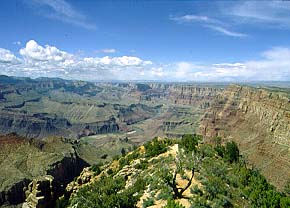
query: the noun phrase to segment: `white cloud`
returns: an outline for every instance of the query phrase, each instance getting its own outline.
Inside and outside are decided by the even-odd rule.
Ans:
[[[233,37],[246,37],[247,35],[245,34],[232,31],[229,29],[228,28],[227,24],[217,19],[211,18],[207,16],[191,15],[183,15],[185,16],[174,17],[170,17],[169,19],[179,23],[198,23],[205,27],[209,28],[213,30],[221,33],[224,35],[230,36]]]
[[[96,29],[95,25],[87,21],[87,17],[80,12],[73,8],[69,3],[64,0],[34,0],[30,1],[25,1],[26,3],[37,7],[36,9],[37,13],[47,18],[54,19],[67,23],[75,25],[82,27],[86,29]]]
[[[239,1],[230,8],[223,9],[223,13],[229,15],[233,16],[239,23],[244,24],[254,24],[258,23],[268,27],[277,27],[290,29],[290,1]]]
[[[221,24],[223,23],[218,20],[211,18],[210,18],[207,16],[198,15],[194,15],[190,14],[192,15],[187,15],[176,17],[170,17],[169,19],[177,22],[184,23],[200,22],[207,23],[216,23]]]
[[[171,16],[169,19],[178,23],[199,24],[204,27],[209,28],[224,35],[232,37],[237,37],[241,38],[249,36],[249,35],[235,30],[235,27],[244,25],[261,26],[262,28],[269,27],[277,29],[277,28],[290,30],[290,1],[276,1],[271,0],[267,1],[243,1],[221,2],[216,3],[220,6],[218,10],[211,13],[212,17],[204,15],[186,14],[188,15],[173,17]]]
[[[193,69],[194,69],[194,65],[192,63],[184,62],[180,62],[176,64],[176,68],[175,75],[176,77],[183,78],[190,74]]]
[[[18,62],[18,58],[10,51],[2,48],[0,48],[0,63],[16,63]]]
[[[116,53],[116,49],[110,48],[111,49],[107,48],[109,49],[103,49],[102,52],[105,53]]]
[[[261,53],[260,59],[252,60],[236,63],[197,64],[190,62],[181,62],[165,64],[159,64],[133,56],[129,56],[111,57],[107,56],[101,57],[88,57],[82,58],[81,56],[68,53],[50,45],[41,46],[35,40],[31,40],[26,43],[25,47],[19,50],[20,57],[18,57],[10,51],[0,47],[0,73],[8,75],[38,77],[44,76],[53,77],[60,77],[68,79],[99,80],[153,80],[176,81],[244,81],[267,80],[281,80],[290,81],[290,48],[277,47]]]
[[[31,40],[26,43],[26,47],[21,49],[20,49],[19,53],[27,60],[29,61],[33,60],[38,61],[48,61],[61,62],[66,60],[67,59],[72,57],[72,55],[60,50],[53,46],[46,45],[45,47],[40,46],[36,41],[32,40]]]
[[[166,73],[162,67],[158,67],[158,68],[153,67],[151,70],[151,72],[152,78],[150,79],[152,79],[157,76],[158,77],[163,77]],[[145,75],[144,71],[143,74],[144,75]]]
[[[195,75],[202,78],[208,77],[208,80],[218,80],[219,78],[223,80],[234,81],[268,81],[275,80],[290,81],[290,48],[274,48],[264,52],[260,55],[263,57],[261,60],[256,60],[246,61],[243,63],[231,63],[213,64],[212,66],[208,66],[208,70],[201,72],[199,72]]]
[[[21,46],[19,45],[21,45],[21,41],[16,41],[12,43],[15,45]]]
[[[251,60],[239,63],[227,63],[205,64],[197,64],[189,62],[180,62],[173,64],[165,69],[163,74],[162,79],[166,80],[181,81],[247,81],[290,81],[290,48],[280,48],[273,48],[267,51],[261,53],[261,59],[255,60]]]
[[[205,26],[207,27],[214,30],[224,34],[228,36],[237,37],[247,37],[248,35],[242,33],[234,32],[220,26],[208,25]]]
[[[264,52],[263,51],[262,56],[270,60],[285,60],[289,62],[290,62],[290,49],[288,48],[278,47],[276,47],[272,49]]]
[[[88,57],[82,58],[78,55],[71,54],[49,45],[42,46],[33,40],[29,40],[24,47],[19,50],[20,58],[17,58],[12,52],[5,49],[0,49],[0,71],[5,74],[11,75],[28,76],[36,77],[43,76],[47,76],[51,77],[54,76],[72,79],[83,79],[87,80],[94,79],[125,79],[132,78],[147,67],[154,64],[150,61],[143,60],[138,57],[129,56],[113,57],[106,56],[104,57]]]
[[[153,63],[149,61],[144,61],[137,57],[126,56],[118,57],[114,57],[110,58],[109,56],[104,56],[106,57],[98,58],[91,58],[93,57],[85,58],[84,57],[83,62],[93,66],[96,65],[102,65],[121,66],[139,66],[151,64]]]

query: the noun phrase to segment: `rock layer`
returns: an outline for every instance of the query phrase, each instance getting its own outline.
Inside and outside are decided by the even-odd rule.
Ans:
[[[116,132],[120,129],[114,118],[111,118],[107,120],[94,122],[95,123],[72,124],[67,120],[63,118],[53,117],[46,115],[35,115],[17,114],[2,112],[4,113],[0,113],[0,132],[3,134],[13,133],[15,132],[20,135],[25,137],[32,138],[44,138],[48,136],[59,136],[75,138],[79,136],[92,134],[111,133]]]
[[[290,148],[290,107],[289,98],[285,94],[262,89],[258,89],[249,87],[232,85],[226,89],[224,93],[219,95],[214,103],[204,116],[201,122],[199,132],[207,138],[212,138],[218,136],[229,139],[235,140],[240,146],[243,153],[247,155],[250,162],[260,169],[265,176],[277,187],[282,188],[290,177],[289,171],[290,167],[289,146]]]

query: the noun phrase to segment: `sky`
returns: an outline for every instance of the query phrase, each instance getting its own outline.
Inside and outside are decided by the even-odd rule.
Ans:
[[[204,1],[175,1],[171,0],[145,1],[138,0],[126,1],[98,0],[100,1],[84,0],[8,0],[0,2],[0,74],[15,76],[40,77],[58,77],[66,79],[97,80],[143,80],[178,81],[290,81],[290,1]]]

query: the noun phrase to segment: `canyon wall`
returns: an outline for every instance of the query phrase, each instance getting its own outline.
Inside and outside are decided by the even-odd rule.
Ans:
[[[34,138],[44,138],[48,136],[53,136],[77,138],[90,135],[112,133],[128,129],[130,125],[156,117],[160,112],[161,106],[191,106],[201,111],[197,113],[188,108],[182,111],[172,112],[178,117],[176,121],[184,120],[184,117],[190,117],[194,114],[199,116],[203,113],[205,109],[209,108],[214,98],[223,91],[223,86],[198,84],[176,83],[98,83],[46,78],[35,79],[0,76],[0,133],[5,134],[14,132],[22,136]]]
[[[262,171],[263,174],[277,187],[282,188],[290,178],[290,148],[290,105],[289,94],[280,93],[273,90],[260,89],[234,85],[227,88],[222,94],[218,95],[216,100],[205,114],[201,122],[199,133],[205,136],[209,140],[217,136],[236,141],[239,145],[242,151],[248,158],[249,162]]]
[[[67,137],[76,138],[80,136],[84,136],[103,133],[109,133],[116,132],[120,129],[114,118],[110,118],[107,120],[102,121],[98,121],[91,123],[86,123],[74,124],[70,123],[67,119],[55,117],[48,115],[37,114],[31,115],[16,113],[0,112],[0,130],[1,134],[16,133],[19,135],[30,138],[44,138],[50,136],[60,136]]]
[[[207,86],[203,84],[189,84],[173,83],[169,84],[161,83],[149,83],[150,88],[143,92],[140,98],[142,100],[156,101],[164,99],[168,102],[172,104],[185,105],[195,105],[201,108],[208,108],[212,100],[216,95],[220,94],[223,90],[224,85],[218,86],[220,85],[211,85]]]

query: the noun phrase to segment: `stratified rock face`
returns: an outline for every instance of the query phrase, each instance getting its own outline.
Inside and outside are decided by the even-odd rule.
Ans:
[[[171,84],[151,83],[149,89],[142,93],[141,100],[147,100],[149,101],[162,99],[166,99],[166,101],[173,104],[190,105],[194,105],[198,106],[203,109],[208,108],[212,100],[219,94],[223,91],[223,87],[211,86],[207,86],[191,84]]]
[[[117,123],[115,118],[113,117],[112,117],[107,120],[103,121],[98,121],[93,123],[83,124],[72,125],[72,130],[75,132],[82,132],[78,134],[78,137],[93,135],[97,134],[114,133],[119,131],[119,126]],[[71,137],[74,137],[74,135],[71,135]]]
[[[289,173],[290,167],[289,149],[290,145],[290,107],[289,98],[284,94],[261,89],[233,85],[227,88],[224,93],[218,96],[216,101],[203,117],[199,130],[201,134],[208,138],[212,138],[218,136],[235,140],[240,145],[241,149],[248,157],[249,161],[262,170],[263,174],[274,184],[280,188],[284,186],[286,180],[290,177]]]
[[[63,119],[53,118],[49,118],[41,115],[37,115],[31,116],[23,114],[19,114],[5,113],[4,112],[0,114],[0,131],[4,134],[15,132],[22,136],[28,137],[41,138],[45,137],[49,135],[56,135],[65,136],[69,133],[68,129],[72,126],[67,120]]]
[[[93,134],[110,133],[116,132],[120,129],[114,118],[110,118],[109,120],[99,121],[92,123],[76,124],[72,124],[67,120],[63,118],[53,118],[43,115],[35,115],[31,116],[23,114],[16,114],[8,113],[2,112],[4,113],[0,113],[0,133],[5,134],[16,132],[20,135],[25,137],[32,138],[44,138],[48,136],[59,136],[75,138],[79,135]]]
[[[155,115],[158,109],[157,108],[153,108],[142,104],[131,104],[130,106],[126,107],[121,107],[119,108],[118,119],[121,121],[119,122],[124,122],[128,125],[130,125],[136,123],[140,121],[145,120]]]
[[[205,108],[209,107],[210,103],[215,96],[221,92],[222,92],[222,90],[218,88],[208,87],[188,86],[184,85],[186,86],[174,86],[170,88],[169,92],[169,98],[173,100],[175,104],[200,105],[200,108]]]

